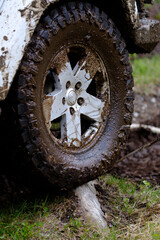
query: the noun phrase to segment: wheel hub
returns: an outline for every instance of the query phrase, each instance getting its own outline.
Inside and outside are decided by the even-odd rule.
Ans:
[[[74,89],[70,88],[67,92],[66,96],[67,104],[71,106],[72,106],[76,103],[77,97]]]
[[[44,96],[43,106],[46,123],[47,128],[52,135],[53,139],[63,146],[67,146],[73,148],[81,147],[87,145],[96,135],[103,123],[104,112],[108,104],[110,95],[109,82],[106,70],[99,56],[92,50],[83,46],[75,45],[60,52],[54,59],[54,65],[48,71],[45,82],[44,88],[45,98]]]

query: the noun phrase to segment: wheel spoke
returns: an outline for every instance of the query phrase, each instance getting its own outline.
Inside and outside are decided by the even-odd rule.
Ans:
[[[58,75],[56,73],[52,72],[52,74],[54,78],[55,83],[54,84],[55,89],[58,90],[58,89],[61,90],[63,86],[63,85],[59,80]],[[54,92],[53,93],[54,95]],[[52,93],[51,92],[51,94],[52,94]]]
[[[49,112],[50,121],[52,121],[57,118],[63,115],[63,113],[64,115],[67,108],[62,102],[63,96],[64,95],[62,91],[56,90],[54,91],[50,94],[48,94],[46,99],[43,101],[43,105],[44,111],[47,113],[44,115],[48,115],[47,111],[48,112]]]
[[[81,60],[78,62],[73,70],[74,75],[77,81],[81,82],[82,83],[82,87],[83,89],[88,90],[87,89],[91,82],[98,70],[100,70],[100,64],[98,60],[96,59],[94,55],[89,52],[86,57]]]
[[[51,112],[53,100],[53,97],[49,97],[45,96],[47,97],[43,100],[43,111],[46,125],[49,130],[51,126],[51,122],[50,120],[51,116]]]
[[[104,72],[103,65],[99,57],[87,48],[83,52],[81,47],[78,53],[78,48],[74,49],[70,48],[71,49],[62,50],[53,60],[51,67],[51,72],[52,76],[48,76],[46,84],[44,93],[45,93],[43,104],[44,114],[46,122],[47,127],[51,132],[52,121],[55,120],[60,124],[59,128],[57,132],[52,131],[53,136],[58,139],[63,146],[70,147],[81,147],[84,143],[84,130],[85,132],[85,137],[90,141],[95,135],[99,128],[99,127],[103,120],[103,112],[105,103],[94,95],[101,96],[100,91],[102,87],[104,88],[104,82],[101,78],[99,79],[100,85],[100,90],[95,89],[95,81],[92,86],[90,84],[100,73]],[[82,123],[87,126],[81,126],[81,115],[87,116],[83,119],[82,116]],[[89,84],[93,91],[88,90],[91,94],[87,92]],[[83,137],[81,136],[83,132]],[[85,118],[88,117],[89,119]]]
[[[62,139],[67,138],[67,145],[70,146],[80,147],[81,143],[81,126],[80,115],[79,111],[75,111],[72,116],[69,109],[66,113],[65,117],[63,117],[61,124],[61,137]]]
[[[55,66],[59,81],[60,81],[60,86],[61,84],[63,90],[64,89],[66,88],[66,83],[69,82],[72,84],[74,84],[74,79],[73,72],[70,62],[68,58],[67,51],[62,51],[61,53],[56,60],[55,64],[54,62],[54,66]]]
[[[84,103],[81,107],[80,110],[81,114],[85,115],[94,120],[98,122],[101,122],[102,120],[102,113],[104,105],[104,102],[103,102],[99,99],[89,94],[84,92],[82,96],[83,100],[84,98]]]

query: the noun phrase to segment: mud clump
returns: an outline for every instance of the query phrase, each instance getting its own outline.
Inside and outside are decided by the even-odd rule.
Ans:
[[[25,172],[23,168],[20,172],[17,165],[14,170],[12,163],[12,173],[10,168],[7,169],[6,165],[1,163],[0,172],[0,203],[1,205],[12,202],[16,202],[20,199],[33,196],[33,195],[38,194],[45,193],[53,191],[53,188],[41,178],[41,183],[39,182],[40,176],[30,173],[29,177]],[[125,159],[120,163],[110,172],[112,175],[116,175],[123,178],[129,178],[137,182],[142,182],[140,181],[146,180],[153,184],[160,185],[160,143],[158,142],[151,147],[141,151],[130,157]],[[144,129],[140,129],[136,131],[131,131],[127,144],[126,149],[122,154],[123,156],[131,152],[139,147],[156,139],[156,135]],[[154,125],[152,126],[160,127],[160,114],[154,120],[145,122],[144,124]],[[22,152],[21,153],[21,157],[23,157]]]
[[[155,185],[159,185],[160,183],[160,142],[158,142],[154,144],[154,145],[139,152],[138,152],[130,157],[125,159],[116,166],[111,172],[111,174],[114,174],[120,176],[118,177],[131,178],[135,180],[133,181],[137,181],[140,182],[144,180],[146,180]],[[122,157],[123,156],[133,151],[143,145],[153,141],[159,136],[147,130],[143,129],[136,130],[132,131],[131,132],[126,146],[126,150],[122,153]],[[144,122],[144,124],[151,125],[156,127],[160,127],[160,114],[155,117],[155,119]]]
[[[43,178],[39,172],[35,172],[32,162],[28,161],[28,164],[22,165],[23,161],[27,164],[27,156],[21,143],[22,139],[18,137],[18,130],[15,126],[16,117],[13,109],[8,112],[10,108],[8,106],[6,110],[10,117],[11,118],[5,118],[6,112],[2,111],[2,114],[0,120],[1,144],[0,155],[6,157],[2,157],[0,163],[0,202],[1,206],[15,202],[22,200],[20,199],[32,198],[36,195],[42,195],[50,192],[56,194],[57,190]],[[158,142],[149,148],[137,153],[129,158],[118,164],[110,173],[114,175],[117,175],[122,178],[126,177],[138,182],[145,180],[158,185],[160,184],[160,143]],[[156,135],[144,129],[142,129],[135,131],[131,131],[127,144],[126,149],[122,154],[123,156],[131,152],[139,147],[156,139],[157,137]],[[141,116],[137,119],[134,119],[137,123],[139,119],[144,120],[140,123],[151,125],[156,127],[160,127],[160,114],[153,119],[145,121]],[[141,107],[141,105],[136,105],[136,109]],[[149,119],[150,114],[146,117]],[[15,119],[15,122],[10,120]]]

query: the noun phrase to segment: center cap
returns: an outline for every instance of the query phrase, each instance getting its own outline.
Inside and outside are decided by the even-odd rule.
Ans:
[[[77,97],[75,92],[74,89],[70,89],[67,91],[66,98],[68,105],[72,106],[76,103]]]

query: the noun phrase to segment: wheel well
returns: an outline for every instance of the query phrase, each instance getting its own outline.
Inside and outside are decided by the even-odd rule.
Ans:
[[[119,30],[127,45],[128,50],[132,49],[134,45],[130,37],[131,24],[129,20],[127,19],[127,15],[123,6],[122,5],[122,1],[112,0],[105,1],[103,0],[78,0],[80,1],[75,0],[76,3],[77,2],[84,2],[93,4],[102,10],[112,19],[116,26]],[[44,13],[42,17],[47,14],[54,5],[54,8],[59,6],[63,4],[64,3],[74,1],[74,0],[60,0],[59,2],[51,4],[44,12]]]
[[[93,16],[92,9],[84,4],[78,4],[76,10],[74,4],[65,4],[63,9],[57,8],[50,13],[38,27],[36,32],[31,41],[20,67],[20,73],[18,76],[18,112],[22,129],[22,135],[25,142],[26,148],[32,158],[32,160],[37,167],[53,184],[60,185],[61,188],[66,189],[86,182],[104,173],[114,162],[118,156],[120,150],[124,144],[127,134],[128,124],[131,125],[131,115],[133,111],[133,95],[132,91],[133,79],[131,74],[132,70],[128,60],[128,53],[125,49],[125,45],[112,21],[107,22],[107,16],[98,12]],[[83,147],[81,139],[78,138],[77,129],[84,122],[79,118],[83,114],[97,121],[100,127],[92,142],[87,142]],[[50,137],[50,122],[52,125],[52,120],[57,119],[57,113],[53,112],[53,118],[50,117],[51,112],[56,110],[59,105],[64,109],[59,115],[64,115],[66,107],[65,101],[68,105],[68,116],[73,116],[66,120],[64,118],[59,121],[62,125],[62,135],[60,144],[64,142],[64,146],[58,146],[56,139]],[[78,90],[77,84],[80,79],[78,74],[80,74],[85,83],[85,88],[80,90],[73,102],[70,101],[72,97],[68,91]],[[54,87],[52,83],[57,81],[63,86],[63,94],[56,101]],[[87,96],[93,95],[92,99],[87,100],[83,99],[79,103],[78,96],[87,89]],[[45,117],[45,110],[46,99],[50,100],[48,112],[48,121]],[[87,85],[96,77],[93,91],[89,91]],[[80,137],[91,127],[92,121],[87,128],[78,130]],[[102,121],[100,121],[101,114],[95,113],[105,106]],[[77,139],[80,144],[80,148],[75,149],[72,145]],[[96,129],[91,128],[87,134],[86,138],[90,140],[90,136]],[[76,107],[78,103],[80,105],[84,101],[85,103],[83,111]],[[56,121],[53,127],[53,131],[60,130],[60,125],[56,127]],[[94,104],[95,94],[99,103]],[[68,121],[68,128],[72,130],[67,132],[66,121]],[[71,65],[69,62],[69,58],[74,59]],[[77,46],[80,46],[79,52],[77,57]],[[107,72],[110,81],[107,82]],[[73,84],[67,82],[72,79]],[[74,107],[77,112],[74,116],[74,111]],[[102,71],[103,78],[99,75]],[[83,45],[88,49],[82,49]],[[61,78],[55,75],[61,74]],[[108,107],[108,99],[110,99],[110,103]],[[49,97],[48,92],[53,94]],[[95,55],[92,55],[92,48]],[[76,56],[79,60],[77,64]],[[49,132],[47,127],[49,122]],[[47,91],[44,91],[45,85]],[[77,66],[73,70],[73,66]],[[79,120],[75,120],[78,116]],[[69,124],[72,120],[73,124]],[[54,133],[54,137],[58,136]],[[44,83],[46,79],[47,84]],[[51,93],[49,89],[51,86]],[[68,72],[64,71],[65,68]]]

